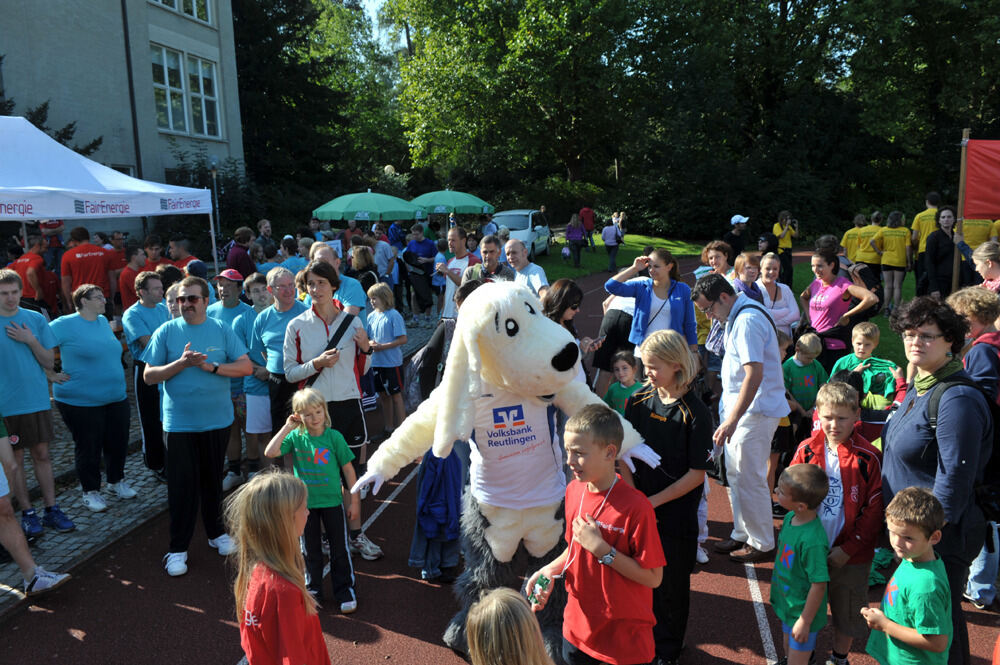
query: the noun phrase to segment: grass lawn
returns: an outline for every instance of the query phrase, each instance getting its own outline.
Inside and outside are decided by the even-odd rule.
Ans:
[[[608,256],[599,237],[596,237],[597,247],[593,253],[584,248],[581,252],[581,268],[573,268],[570,258],[564,261],[561,256],[561,251],[566,241],[552,243],[549,256],[542,255],[536,257],[535,262],[543,267],[550,283],[561,278],[575,279],[587,275],[606,271],[608,266]],[[699,255],[703,244],[677,240],[666,240],[655,237],[628,233],[625,237],[625,243],[620,248],[615,262],[619,270],[631,265],[636,256],[640,255],[644,247],[651,246],[668,249],[676,257]]]
[[[901,336],[893,333],[885,316],[879,315],[871,319],[880,329],[880,342],[873,355],[876,357],[891,360],[901,367],[906,367],[906,361]],[[815,279],[812,273],[808,262],[803,262],[794,266],[794,287],[793,291],[797,296]],[[908,273],[903,281],[902,296],[904,301],[909,300],[915,297],[915,280],[912,273]]]

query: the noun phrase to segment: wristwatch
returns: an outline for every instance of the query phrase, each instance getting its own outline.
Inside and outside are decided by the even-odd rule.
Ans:
[[[220,363],[216,362],[213,363],[213,368],[212,372],[213,374],[217,374],[220,366]]]
[[[611,551],[599,558],[599,563],[603,565],[610,566],[612,565],[614,560],[617,553],[614,547],[611,547]]]

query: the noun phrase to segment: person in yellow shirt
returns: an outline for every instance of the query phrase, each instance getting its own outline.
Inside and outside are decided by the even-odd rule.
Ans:
[[[779,281],[791,287],[793,275],[792,258],[792,239],[798,235],[798,221],[792,217],[791,211],[783,210],[778,214],[778,220],[773,227],[773,234],[778,237],[778,243],[780,266]]]
[[[926,277],[925,254],[927,236],[936,229],[936,213],[942,197],[936,192],[931,192],[926,195],[925,200],[926,209],[915,216],[911,226],[912,231],[911,242],[917,254],[914,263],[914,270],[916,281],[916,295],[928,295],[928,285]]]
[[[990,240],[994,241],[998,241],[998,237],[1000,237],[1000,219],[996,220],[995,219],[991,228]]]
[[[885,311],[887,316],[902,302],[901,288],[906,272],[912,268],[912,251],[910,231],[902,226],[903,216],[901,211],[894,211],[889,214],[886,227],[881,227],[869,245],[880,257],[882,274],[884,283],[884,296],[886,303]]]
[[[971,249],[975,249],[980,245],[989,240],[993,234],[994,221],[987,219],[964,219],[962,222],[962,230],[965,241]]]
[[[841,244],[849,261],[853,263],[857,260],[858,242],[858,234],[861,228],[865,226],[866,217],[859,214],[854,217],[853,221],[854,227],[845,232],[841,240]]]
[[[870,217],[871,223],[863,227],[858,230],[858,248],[855,261],[868,265],[876,279],[881,276],[881,257],[870,243],[882,228],[881,225],[883,217],[881,212],[875,210]]]

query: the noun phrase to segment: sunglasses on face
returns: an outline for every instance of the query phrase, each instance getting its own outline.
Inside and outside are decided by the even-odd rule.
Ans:
[[[176,299],[178,303],[182,303],[186,302],[190,304],[194,304],[198,302],[203,299],[203,296],[193,295],[189,295],[185,296],[178,296]]]
[[[579,310],[581,303],[577,303],[570,305],[570,309],[577,310]]]

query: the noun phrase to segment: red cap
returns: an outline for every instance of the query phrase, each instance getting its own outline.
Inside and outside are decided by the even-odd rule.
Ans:
[[[220,278],[223,278],[238,282],[243,282],[243,277],[237,270],[229,268],[224,270],[214,277],[213,279],[216,280]]]

